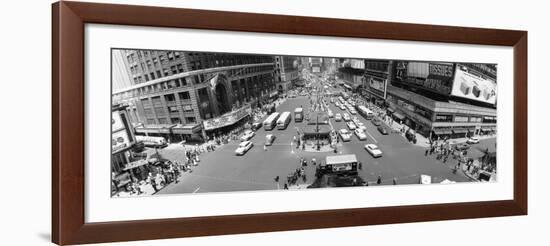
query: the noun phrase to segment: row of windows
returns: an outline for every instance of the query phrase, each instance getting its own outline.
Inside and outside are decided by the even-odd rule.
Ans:
[[[490,116],[468,115],[464,115],[442,114],[436,114],[435,118],[435,122],[462,122],[483,123],[496,123],[496,117],[494,116]]]
[[[184,123],[179,117],[172,117],[168,118],[158,118],[158,124],[180,124]],[[197,122],[195,117],[185,117],[185,123],[189,124],[194,124]],[[154,118],[148,118],[146,121],[148,125],[152,125],[157,123],[156,122]]]

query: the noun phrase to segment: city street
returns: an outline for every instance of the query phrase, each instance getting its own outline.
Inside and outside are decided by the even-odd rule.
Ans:
[[[295,145],[291,145],[293,137],[297,134],[297,127],[305,126],[307,121],[295,123],[294,118],[285,130],[277,130],[267,131],[262,128],[258,129],[255,136],[251,140],[255,146],[242,156],[236,156],[234,152],[238,145],[239,141],[233,141],[228,144],[217,147],[215,151],[203,153],[199,164],[191,173],[184,173],[177,184],[172,183],[157,193],[159,194],[241,191],[282,189],[288,175],[300,167],[299,160],[302,156],[309,161],[314,158],[319,162],[324,160],[327,155],[336,155],[332,152],[310,152],[297,149]],[[360,141],[354,134],[351,141],[338,144],[338,154],[355,154],[363,166],[358,175],[371,184],[376,183],[378,176],[382,176],[382,184],[393,184],[394,177],[398,184],[418,184],[421,174],[432,176],[432,183],[438,183],[446,179],[458,182],[472,181],[461,172],[453,173],[452,168],[457,164],[456,160],[450,159],[445,163],[436,159],[435,155],[425,156],[425,148],[414,145],[408,142],[402,134],[394,133],[387,135],[382,135],[370,121],[359,115],[355,115],[367,126],[367,141]],[[277,108],[277,112],[292,111],[297,107],[303,106],[304,110],[309,110],[310,104],[307,96],[299,96],[295,98],[288,98]],[[185,159],[183,145],[173,144],[161,151],[163,157],[172,160],[177,160],[181,162]],[[494,150],[495,138],[480,141],[467,152],[469,157],[480,157],[486,148]],[[374,158],[363,148],[366,143],[375,143],[383,152],[383,156],[379,158]],[[306,168],[306,184],[311,184],[314,180],[315,167],[310,164]],[[264,151],[265,136],[270,133],[276,135],[275,143]],[[344,121],[336,122],[332,117],[330,121],[335,130],[347,127]],[[330,108],[334,114],[344,112],[329,102]],[[278,183],[274,181],[275,176],[281,177]],[[297,185],[304,184],[304,180],[300,179]]]

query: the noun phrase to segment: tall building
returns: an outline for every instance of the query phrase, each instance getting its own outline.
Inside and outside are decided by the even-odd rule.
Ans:
[[[392,71],[391,69],[393,61],[391,60],[386,60],[367,59],[365,62],[364,82],[360,90],[361,94],[372,102],[382,106],[385,101],[387,95],[386,91],[388,82],[390,80]]]
[[[314,73],[319,73],[323,72],[322,58],[315,57],[311,57],[310,60],[310,64],[311,72]]]
[[[275,68],[274,75],[276,83],[277,92],[281,93],[285,92],[292,88],[294,83],[299,78],[298,63],[298,58],[291,56],[275,56]]]
[[[391,85],[387,85],[387,98],[388,110],[395,119],[401,121],[424,136],[447,138],[460,138],[474,135],[495,134],[497,118],[496,105],[496,66],[480,64],[465,64],[425,62],[394,61],[391,69]]]
[[[217,118],[236,111],[246,106],[249,110],[239,111],[239,117],[246,117],[250,108],[268,100],[270,94],[276,90],[273,76],[274,72],[274,61],[273,56],[221,53],[142,50],[120,50],[124,55],[125,63],[132,85],[121,89],[112,90],[113,103],[123,103],[128,105],[127,109],[130,120],[136,127],[136,134],[159,135],[175,141],[206,136],[208,131],[213,131],[237,122],[215,123]],[[203,122],[207,120],[211,123],[208,128],[203,127]],[[236,117],[225,117],[232,119]]]
[[[340,59],[341,65],[338,70],[338,77],[340,81],[344,83],[343,86],[351,91],[356,91],[359,87],[363,85],[365,80],[364,76],[365,70],[365,60],[361,59]]]

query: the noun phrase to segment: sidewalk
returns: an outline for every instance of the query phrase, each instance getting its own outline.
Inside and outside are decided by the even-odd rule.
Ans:
[[[393,130],[397,131],[401,135],[405,138],[405,133],[400,132],[400,131],[404,126],[407,130],[409,127],[403,124],[398,123],[392,120],[392,124],[391,125],[385,120],[382,121]],[[430,143],[429,139],[420,134],[416,133],[415,136],[416,134],[417,141],[415,145],[422,147],[430,147]],[[456,138],[454,139],[450,139],[447,141],[451,144],[455,144],[466,143],[469,138]],[[474,136],[481,140],[493,138],[497,137],[495,135],[491,135],[489,136]],[[392,132],[389,133],[392,134]]]

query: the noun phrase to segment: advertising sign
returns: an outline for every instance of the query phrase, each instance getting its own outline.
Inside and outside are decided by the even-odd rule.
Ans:
[[[131,145],[130,144],[129,138],[126,131],[119,131],[112,134],[112,151],[113,153],[119,150],[127,147]]]
[[[439,63],[417,62],[401,62],[397,64],[396,71],[396,78],[402,83],[412,86],[428,90],[445,95],[449,95],[451,91],[453,78],[453,64],[449,63]]]
[[[114,132],[119,130],[125,128],[125,127],[121,119],[120,113],[117,111],[113,112],[112,111],[112,116],[111,120],[112,126],[112,131]]]
[[[460,65],[456,67],[455,74],[455,78],[453,84],[451,95],[463,98],[470,99],[491,104],[496,104],[497,88],[496,82],[488,79],[486,79],[468,72],[468,68]]]
[[[247,116],[251,113],[251,109],[250,105],[249,105],[233,111],[216,118],[203,121],[204,129],[206,130],[210,130],[215,129],[233,124]]]
[[[370,88],[375,89],[379,91],[384,92],[385,84],[385,80],[380,79],[371,77],[369,81],[369,84]]]

